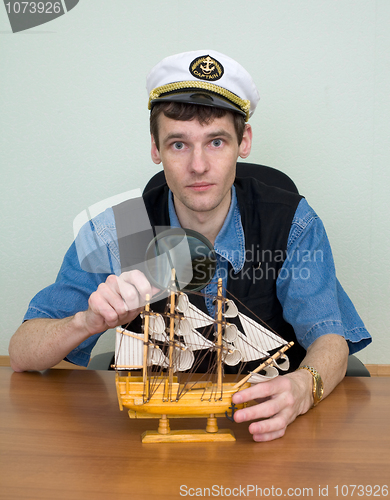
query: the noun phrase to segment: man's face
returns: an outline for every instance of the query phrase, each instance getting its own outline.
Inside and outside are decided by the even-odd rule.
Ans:
[[[152,159],[157,164],[162,162],[167,183],[174,196],[176,210],[179,216],[184,211],[187,215],[202,214],[215,214],[230,208],[230,190],[235,178],[236,168],[236,161],[240,155],[243,159],[249,155],[251,144],[251,130],[249,125],[246,126],[243,139],[239,146],[232,117],[230,113],[223,117],[214,119],[211,123],[202,125],[196,119],[189,121],[179,121],[168,118],[163,114],[158,117],[160,149],[158,151],[152,136]]]

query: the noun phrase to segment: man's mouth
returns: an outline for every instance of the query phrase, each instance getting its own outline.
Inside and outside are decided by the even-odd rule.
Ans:
[[[205,191],[209,189],[213,186],[213,184],[205,182],[196,182],[198,183],[194,183],[188,186],[187,187],[195,191]]]

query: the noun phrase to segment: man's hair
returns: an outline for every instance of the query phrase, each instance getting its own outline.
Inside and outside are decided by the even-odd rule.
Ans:
[[[154,138],[157,149],[159,150],[158,119],[159,115],[162,113],[168,118],[175,120],[186,121],[190,121],[196,119],[202,125],[211,123],[215,118],[221,118],[230,113],[232,115],[235,131],[237,136],[238,144],[241,144],[245,128],[245,119],[243,115],[235,112],[219,108],[180,102],[162,102],[154,105],[151,111],[150,118],[150,133]]]

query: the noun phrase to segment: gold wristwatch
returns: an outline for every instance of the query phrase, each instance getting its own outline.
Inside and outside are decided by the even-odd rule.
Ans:
[[[313,378],[313,391],[312,389],[313,396],[313,400],[314,402],[313,407],[317,405],[321,400],[323,396],[324,389],[323,386],[323,382],[321,377],[317,370],[316,370],[312,367],[305,365],[302,366],[297,369],[304,369],[308,370],[311,374]]]

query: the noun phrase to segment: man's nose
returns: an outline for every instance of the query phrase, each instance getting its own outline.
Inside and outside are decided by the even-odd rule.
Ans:
[[[191,157],[191,163],[190,167],[191,171],[198,174],[202,174],[207,171],[209,170],[209,165],[206,153],[205,152],[202,147],[195,147],[193,150]]]

